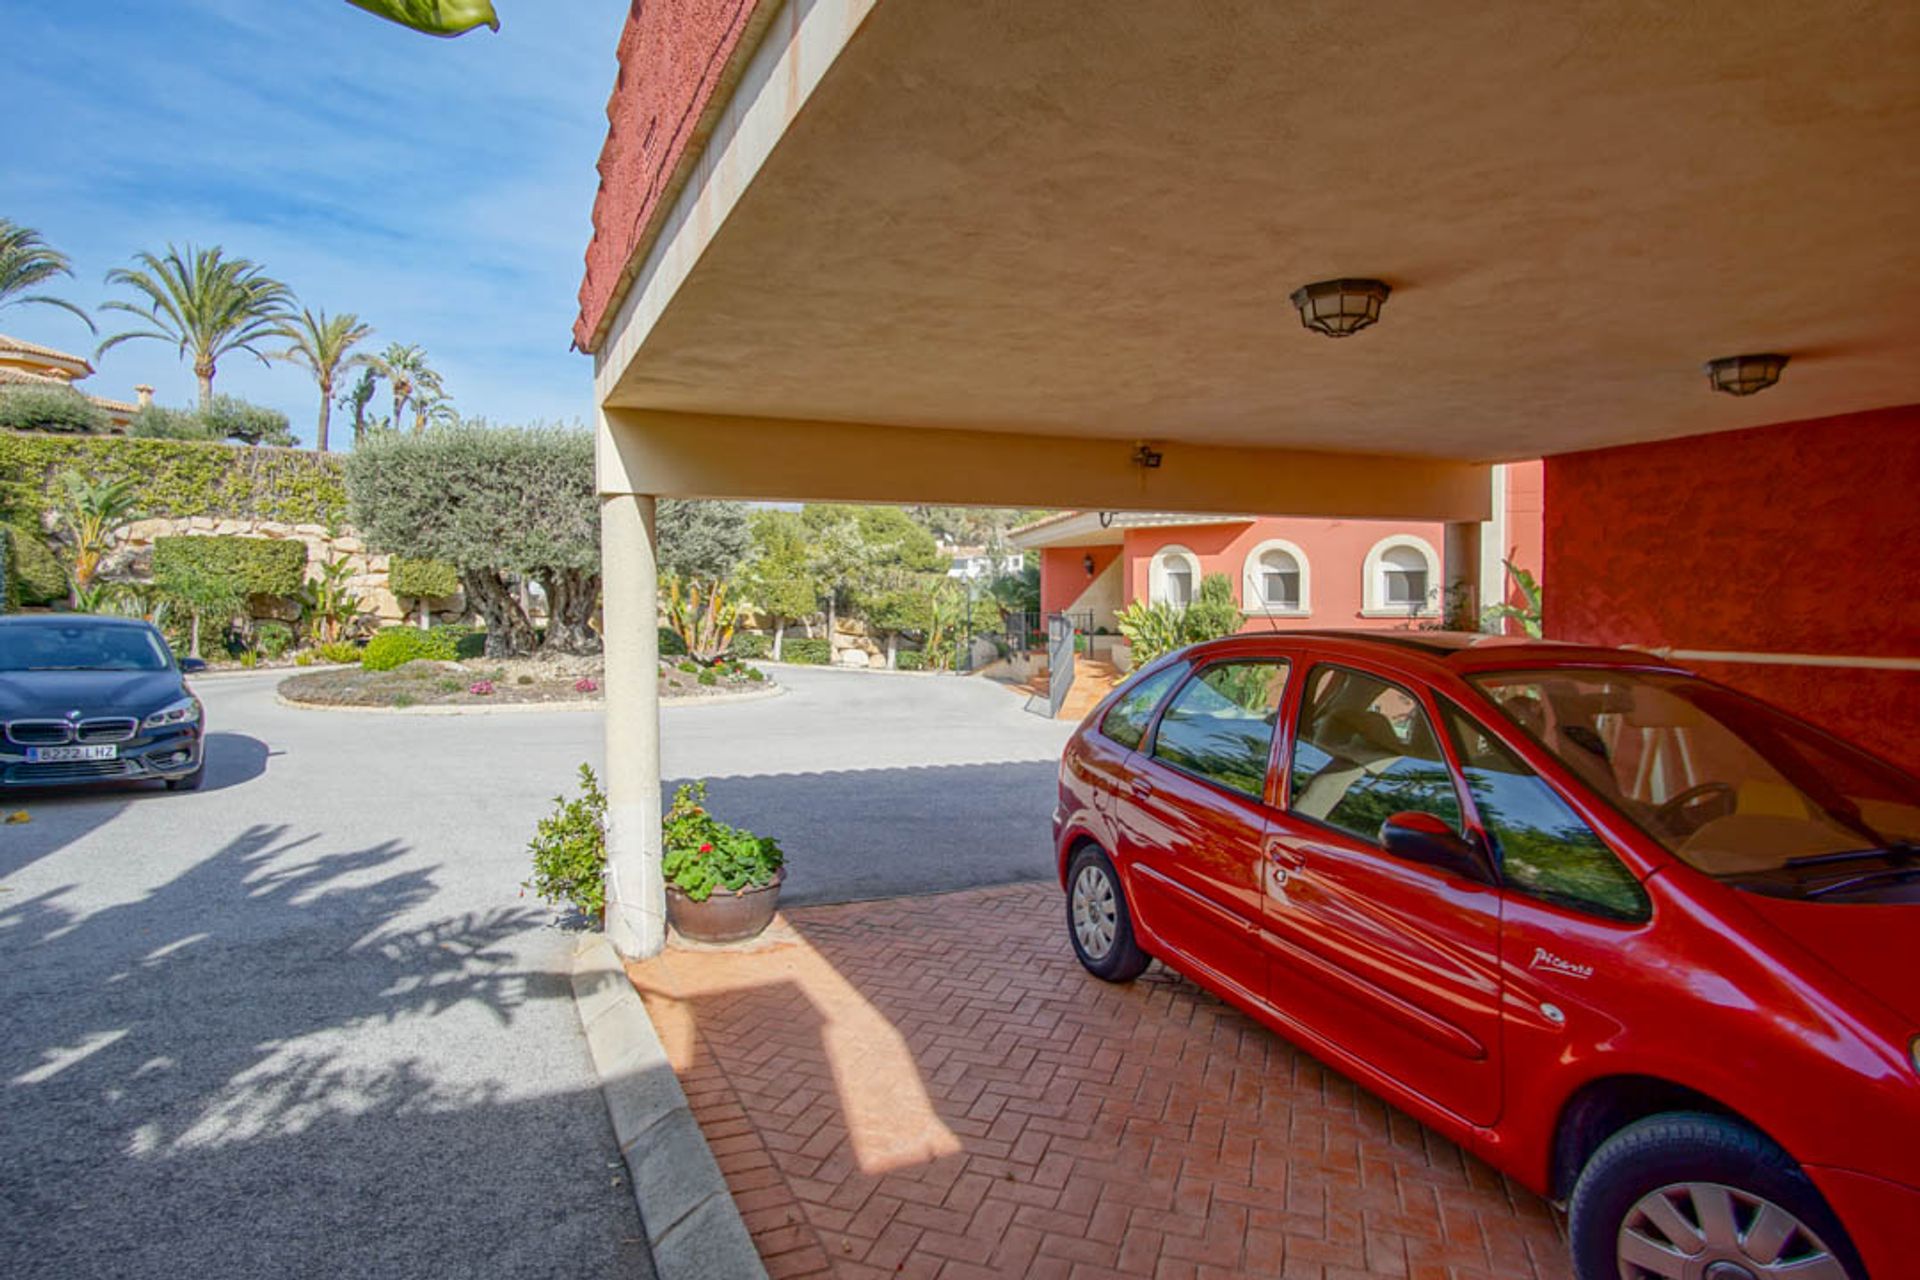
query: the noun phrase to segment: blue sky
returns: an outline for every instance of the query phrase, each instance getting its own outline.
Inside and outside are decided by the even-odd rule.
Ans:
[[[355,312],[376,327],[375,345],[408,341],[425,347],[462,413],[503,421],[586,419],[591,411],[591,363],[569,347],[619,33],[628,7],[617,0],[496,0],[504,28],[447,41],[410,33],[336,0],[91,0],[87,3],[0,0],[0,30],[6,31],[7,143],[0,147],[0,215],[34,228],[73,259],[75,278],[53,291],[91,309],[116,294],[102,278],[138,250],[213,243],[260,263],[311,308]],[[191,371],[165,343],[125,343],[102,357],[85,390],[130,401],[135,383],[152,383],[162,403],[188,405],[194,394]],[[238,354],[221,363],[216,388],[286,411],[303,440],[311,440],[319,393],[302,369]],[[0,331],[90,356],[97,339],[61,310],[17,306],[0,313]],[[133,316],[96,313],[102,337]]]

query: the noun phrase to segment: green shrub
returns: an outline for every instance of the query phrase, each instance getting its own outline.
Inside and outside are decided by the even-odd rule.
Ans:
[[[438,560],[395,555],[390,561],[388,588],[395,596],[410,599],[439,599],[453,595],[460,587],[458,572],[453,565]]]
[[[711,669],[699,670],[697,681],[701,686],[714,686],[718,684],[718,677],[715,671]]]
[[[697,674],[701,669],[699,664],[690,659],[686,659],[676,664],[679,671],[686,674]]]
[[[831,661],[830,642],[826,637],[802,638],[784,640],[782,651],[783,660],[791,663],[805,665],[826,665]]]
[[[901,650],[896,653],[896,668],[903,671],[917,671],[924,670],[926,666],[926,657],[924,653],[914,650]]]
[[[108,430],[109,424],[106,414],[81,393],[69,387],[14,384],[0,387],[0,428],[12,430],[75,433],[102,433]]]
[[[424,631],[408,626],[389,626],[382,629],[371,638],[360,655],[361,666],[370,671],[389,671],[416,660],[454,661],[458,655],[456,638],[444,632]]]
[[[435,624],[428,634],[443,637],[452,644],[454,660],[474,659],[484,656],[486,635],[483,630],[462,624]]]
[[[748,668],[745,672],[745,677],[748,681],[756,683],[763,682],[766,678],[764,673],[758,669],[754,668]]]
[[[1232,599],[1232,584],[1225,574],[1209,574],[1203,579],[1197,599],[1185,609],[1162,602],[1150,604],[1137,600],[1117,616],[1117,625],[1130,644],[1131,664],[1136,671],[1166,653],[1193,644],[1234,634],[1244,624],[1245,616]]]
[[[717,889],[739,890],[773,883],[785,862],[778,841],[718,821],[707,808],[707,784],[703,781],[680,785],[662,822],[664,854],[663,869],[666,880],[693,901],[705,901]]]
[[[772,647],[771,638],[764,634],[752,632],[735,633],[730,648],[730,656],[738,660],[755,659],[764,659],[770,657]]]
[[[153,574],[157,580],[188,573],[206,573],[224,581],[240,594],[290,597],[298,594],[303,584],[308,553],[306,543],[293,539],[272,539],[232,535],[178,536],[156,538],[154,545]]]
[[[291,447],[299,443],[290,428],[287,415],[281,411],[249,402],[232,395],[215,395],[199,416],[207,425],[212,438],[236,440],[250,445],[272,445]]]
[[[686,652],[685,644],[677,633],[667,627],[660,627],[658,639],[659,653],[664,657],[674,657],[683,656]]]
[[[293,629],[285,623],[276,621],[263,621],[254,626],[254,642],[258,651],[269,661],[278,660],[293,648],[295,638]]]
[[[533,875],[523,886],[550,903],[565,903],[592,919],[598,919],[605,909],[605,823],[606,799],[590,766],[579,766],[580,794],[572,799],[556,795],[554,813],[540,820],[529,848],[533,858]]]
[[[363,649],[350,641],[343,640],[324,643],[316,647],[314,651],[320,660],[332,664],[355,664],[361,661]]]
[[[30,492],[46,496],[34,508],[50,506],[60,471],[73,470],[94,481],[134,480],[136,507],[146,516],[256,518],[337,526],[347,523],[344,455],[271,448],[246,449],[223,443],[88,435],[0,434],[0,477],[16,478]]]
[[[208,442],[220,439],[214,428],[195,412],[150,404],[140,409],[133,415],[129,427],[129,435],[133,438],[183,440]]]

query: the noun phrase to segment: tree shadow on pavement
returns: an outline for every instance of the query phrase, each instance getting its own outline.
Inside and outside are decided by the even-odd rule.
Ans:
[[[450,1063],[442,1043],[450,1028],[508,1024],[533,1000],[569,1000],[566,978],[520,965],[508,942],[546,917],[518,906],[420,920],[418,910],[436,890],[429,869],[393,865],[410,851],[397,840],[333,853],[281,826],[255,825],[184,873],[132,900],[84,911],[71,885],[0,905],[0,1112],[0,1276],[19,1277],[496,1276],[648,1274],[650,1267],[597,1090],[505,1088],[486,1062]]]
[[[708,805],[721,820],[779,839],[790,861],[781,901],[792,906],[942,892],[1053,877],[1052,820],[1058,765],[1051,760],[711,778]],[[663,799],[669,800],[678,779],[665,782]]]

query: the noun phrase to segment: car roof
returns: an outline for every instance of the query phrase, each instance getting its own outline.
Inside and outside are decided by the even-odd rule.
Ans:
[[[1681,671],[1686,670],[1650,652],[1532,638],[1461,631],[1382,631],[1299,629],[1268,632],[1245,632],[1193,647],[1193,657],[1218,650],[1245,651],[1279,651],[1290,645],[1310,646],[1321,655],[1389,662],[1403,669],[1422,670],[1433,676],[1571,666],[1608,666]]]
[[[62,612],[56,613],[22,614],[0,616],[0,627],[70,626],[76,623],[91,623],[106,626],[120,626],[144,628],[151,626],[146,620],[115,615],[107,615]]]

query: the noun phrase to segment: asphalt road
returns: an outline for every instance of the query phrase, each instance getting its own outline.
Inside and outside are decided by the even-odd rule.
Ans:
[[[294,711],[274,703],[272,675],[204,679],[211,731],[209,781],[203,792],[38,793],[0,797],[32,820],[0,829],[0,1277],[119,1277],[650,1277],[650,1265],[564,979],[572,937],[551,909],[518,895],[531,826],[581,762],[600,763],[599,714],[563,712],[447,717]],[[1024,714],[1016,697],[981,682],[780,669],[786,696],[740,705],[667,709],[666,768],[671,777],[709,776],[716,813],[782,838],[791,858],[789,900],[820,901],[931,891],[1049,875],[1046,824],[1063,727]]]

